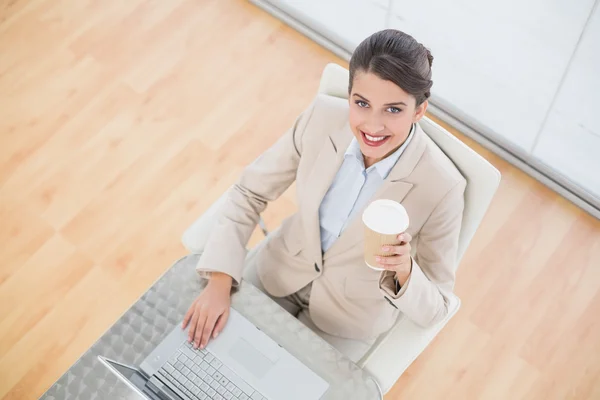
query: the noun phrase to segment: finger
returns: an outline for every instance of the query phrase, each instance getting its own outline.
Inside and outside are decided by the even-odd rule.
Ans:
[[[189,328],[188,337],[188,341],[191,342],[193,341],[199,316],[199,309],[198,311],[196,304],[193,309],[193,313],[190,321]]]
[[[381,268],[387,271],[393,272],[396,273],[402,268],[398,265],[381,265]]]
[[[229,316],[229,308],[226,309],[224,313],[220,316],[214,329],[213,337],[216,338],[224,328]]]
[[[405,256],[389,256],[387,257],[377,257],[376,260],[379,264],[385,267],[386,266],[397,266],[404,263]]]
[[[385,246],[381,248],[385,252],[390,252],[394,254],[402,256],[405,255],[409,254],[411,250],[411,248],[410,244],[403,244],[405,245],[393,246]]]
[[[395,272],[398,267],[399,266],[394,265],[380,264],[380,267],[385,270]]]
[[[216,323],[219,316],[219,314],[214,311],[208,314],[206,323],[205,323],[202,335],[200,346],[202,348],[206,347],[211,337]]]
[[[185,329],[189,323],[194,313],[195,307],[196,302],[193,302],[186,313],[183,320],[182,325],[182,329]]]
[[[401,243],[410,243],[412,239],[412,235],[409,234],[411,233],[405,232],[398,236],[398,241],[399,239]]]
[[[205,324],[206,324],[207,315],[206,311],[202,310],[199,317],[198,316],[198,321],[196,327],[196,329],[193,342],[194,346],[194,348],[198,348],[199,347],[201,342]]]

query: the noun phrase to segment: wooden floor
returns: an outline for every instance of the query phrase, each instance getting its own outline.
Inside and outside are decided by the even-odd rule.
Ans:
[[[322,68],[330,61],[344,62],[243,0],[0,0],[0,399],[37,399],[173,261],[185,253],[179,241],[181,233],[235,180],[241,169],[277,139],[314,95]],[[456,291],[463,301],[462,309],[427,350],[402,377],[385,399],[600,399],[600,223],[494,155],[467,141],[502,171],[503,180],[495,201],[460,267]],[[269,208],[265,219],[273,227],[295,208],[289,192]]]

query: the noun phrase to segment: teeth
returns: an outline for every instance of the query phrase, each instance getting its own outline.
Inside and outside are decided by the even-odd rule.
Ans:
[[[375,137],[365,134],[368,140],[377,142],[385,139],[387,137],[385,136],[379,137]]]

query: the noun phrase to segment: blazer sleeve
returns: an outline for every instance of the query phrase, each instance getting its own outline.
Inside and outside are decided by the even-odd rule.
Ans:
[[[259,220],[259,216],[265,209],[268,202],[276,200],[295,181],[302,150],[302,138],[314,107],[314,101],[296,120],[292,127],[273,145],[262,154],[252,163],[245,168],[236,184],[228,191],[226,200],[219,211],[219,217],[196,267],[201,276],[205,276],[211,272],[222,272],[232,276],[234,286],[239,285],[247,252],[246,246]]]
[[[381,274],[380,287],[388,302],[417,324],[424,327],[431,326],[443,320],[448,315],[448,299],[454,288],[457,263],[458,242],[464,207],[464,192],[466,184],[466,180],[460,180],[444,197],[434,210],[418,234],[419,238],[415,256],[412,265],[412,271],[408,281],[397,291],[393,284],[393,272],[387,271]]]

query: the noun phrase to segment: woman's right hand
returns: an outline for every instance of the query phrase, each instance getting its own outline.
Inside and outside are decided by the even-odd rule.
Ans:
[[[224,327],[229,316],[230,298],[232,279],[228,274],[213,272],[207,285],[199,296],[194,301],[185,315],[182,327],[184,330],[189,325],[188,341],[193,342],[195,348],[204,348],[211,337],[216,338]]]

